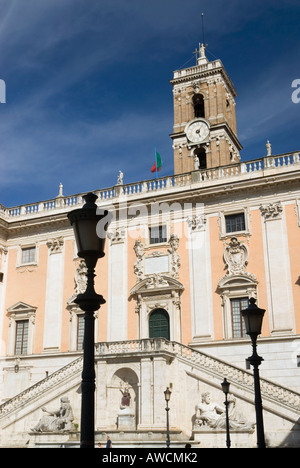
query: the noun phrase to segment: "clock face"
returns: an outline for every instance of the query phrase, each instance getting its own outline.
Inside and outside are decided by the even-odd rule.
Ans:
[[[191,142],[198,143],[203,141],[209,134],[209,128],[207,124],[203,121],[193,121],[188,127],[186,131],[186,134],[188,138]]]

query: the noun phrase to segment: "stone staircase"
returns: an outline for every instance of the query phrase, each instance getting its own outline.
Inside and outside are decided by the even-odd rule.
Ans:
[[[161,338],[157,339],[150,339],[95,343],[95,361],[124,357],[151,356],[157,354],[167,355],[172,359],[176,358],[186,366],[186,373],[195,378],[207,382],[216,388],[220,388],[220,382],[226,377],[230,383],[234,394],[251,403],[254,401],[253,376],[252,372],[239,368],[219,359],[176,342],[170,342]],[[9,430],[9,426],[24,419],[34,411],[65,394],[67,389],[80,385],[83,359],[80,357],[29,388],[0,405],[0,446],[13,445],[17,443],[22,446],[28,444],[30,437],[29,430],[13,434]],[[299,435],[300,399],[300,394],[290,389],[263,378],[261,378],[261,390],[264,409],[294,424]],[[141,437],[141,431],[136,431],[129,434],[119,431],[114,432],[115,447],[127,446],[129,439],[132,446],[139,447],[142,440],[145,447],[145,436],[149,444],[160,447],[164,446],[164,433],[158,433],[154,431],[149,431]],[[174,431],[173,438],[175,445],[183,447],[187,440],[183,430]],[[78,447],[79,439],[78,434],[72,434],[72,438],[66,437],[63,443]],[[103,441],[104,433],[100,431],[96,435],[96,440]],[[41,442],[36,446],[46,446]],[[62,392],[62,383],[64,388]]]
[[[136,354],[143,352],[152,353],[162,351],[166,352],[193,367],[193,369],[198,369],[210,376],[216,378],[218,383],[226,377],[230,383],[250,393],[252,398],[254,390],[253,372],[240,368],[218,358],[213,357],[207,354],[189,347],[177,342],[171,342],[161,338],[155,339],[147,339],[97,343],[96,346],[96,358],[115,355]],[[274,403],[281,406],[286,411],[295,412],[298,417],[300,416],[300,394],[288,388],[261,377],[260,381],[262,397],[265,403],[267,402]]]

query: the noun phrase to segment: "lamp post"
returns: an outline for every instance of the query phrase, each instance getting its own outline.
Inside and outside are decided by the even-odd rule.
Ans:
[[[230,385],[230,384],[225,377],[224,380],[221,384],[222,388],[222,389],[225,395],[225,403],[224,401],[226,412],[226,442],[227,448],[230,448],[231,445],[229,428],[229,424],[228,405],[229,407],[228,397]]]
[[[248,308],[241,311],[245,324],[247,334],[250,335],[252,343],[253,351],[252,356],[247,359],[253,367],[254,380],[255,402],[257,437],[257,448],[266,448],[264,434],[263,413],[260,384],[259,370],[258,367],[264,359],[257,354],[257,338],[261,333],[262,323],[265,310],[259,308],[255,303],[255,299],[250,297]]]
[[[171,394],[171,390],[170,392],[169,388],[168,386],[164,392],[166,404],[166,415],[167,431],[166,446],[168,447],[170,446],[170,442],[169,425],[169,409],[168,404],[170,400]]]
[[[82,208],[71,211],[68,215],[69,220],[73,228],[75,236],[79,257],[84,258],[87,269],[87,283],[86,290],[83,294],[79,294],[74,302],[85,312],[83,355],[83,362],[82,383],[81,388],[82,392],[81,411],[81,431],[80,448],[94,448],[95,394],[94,343],[94,312],[100,308],[100,305],[106,302],[103,297],[95,292],[94,287],[95,268],[98,258],[104,257],[104,252],[105,236],[97,236],[97,225],[100,221],[105,222],[104,218],[107,216],[108,212],[104,210],[103,214],[97,214],[97,206],[95,202],[98,197],[94,194],[90,192],[84,196],[85,203]],[[107,229],[108,222],[104,227],[103,232]]]

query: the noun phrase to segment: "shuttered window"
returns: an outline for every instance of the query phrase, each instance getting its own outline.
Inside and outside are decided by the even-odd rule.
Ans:
[[[18,355],[22,355],[27,354],[28,348],[28,337],[29,321],[27,320],[18,320],[16,323],[16,335],[15,350],[15,354]]]
[[[84,333],[84,314],[81,314],[77,316],[78,321],[77,336],[77,350],[81,350],[83,349]]]
[[[233,338],[238,338],[245,337],[246,335],[246,330],[244,322],[244,320],[241,314],[241,310],[245,309],[249,306],[248,298],[234,298],[236,299],[231,299],[231,303],[232,325],[232,330]]]

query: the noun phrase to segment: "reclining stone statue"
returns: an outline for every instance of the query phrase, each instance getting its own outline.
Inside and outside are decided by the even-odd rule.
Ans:
[[[202,393],[202,401],[196,407],[196,416],[194,426],[194,430],[208,428],[219,430],[226,429],[226,418],[225,407],[220,406],[218,403],[211,401],[211,396],[210,392]],[[229,424],[230,429],[237,431],[244,431],[253,432],[255,423],[252,423],[246,420],[244,416],[236,409],[236,399],[233,395],[229,394],[228,399],[229,404],[228,408]]]
[[[73,421],[74,419],[73,413],[68,397],[61,397],[61,403],[60,408],[56,411],[49,411],[44,407],[42,407],[42,411],[48,414],[42,416],[42,417],[36,426],[31,430],[34,432],[58,432],[69,431],[74,429]]]

